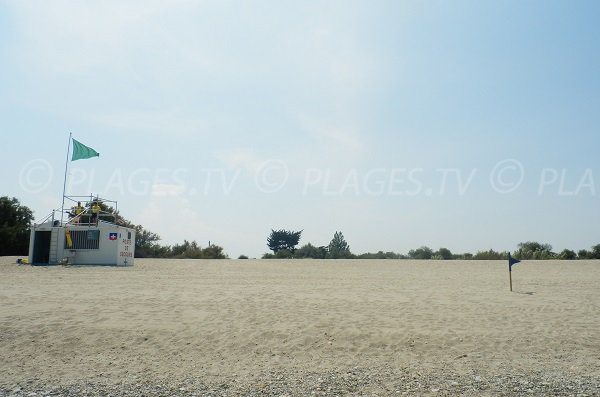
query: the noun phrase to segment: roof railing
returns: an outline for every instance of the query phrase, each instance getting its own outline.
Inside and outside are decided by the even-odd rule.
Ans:
[[[35,223],[39,225],[50,221],[55,226],[96,226],[99,221],[116,224],[118,220],[118,205],[117,201],[111,200],[97,196],[90,195],[88,196],[64,196],[66,202],[74,203],[74,205],[65,206],[64,210],[60,208],[52,210],[50,214],[43,218],[40,222]],[[114,212],[106,211],[101,209],[94,213],[91,211],[94,203],[109,205]],[[62,212],[69,218],[61,224],[60,217],[56,215]],[[76,208],[80,202],[82,207],[82,211],[76,214]]]

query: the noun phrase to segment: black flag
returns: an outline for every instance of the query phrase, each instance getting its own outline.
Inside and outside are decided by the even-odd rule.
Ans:
[[[511,271],[512,266],[517,264],[521,261],[511,257],[510,252],[508,253],[509,271]]]

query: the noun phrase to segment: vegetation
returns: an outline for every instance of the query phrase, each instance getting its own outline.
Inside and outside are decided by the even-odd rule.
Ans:
[[[582,250],[578,251],[578,258],[581,259],[600,259],[600,244],[596,244],[598,245],[593,246],[591,250],[592,251]]]
[[[450,250],[446,248],[441,248],[433,254],[433,259],[447,260],[454,259],[452,254]]]
[[[303,258],[322,259],[326,259],[328,252],[328,248],[323,246],[316,247],[310,243],[308,243],[297,250],[295,254],[295,258]]]
[[[549,244],[542,244],[535,242],[528,241],[528,242],[518,244],[518,248],[513,254],[514,257],[518,259],[540,260],[547,259],[554,259],[558,256],[552,252],[552,246]]]
[[[448,260],[458,259],[467,260],[505,260],[509,253],[505,251],[498,252],[491,249],[472,253],[454,254],[448,249],[443,247],[435,251],[425,246],[410,250],[406,256],[400,253],[379,251],[374,253],[353,254],[342,233],[337,230],[328,246],[319,246],[308,243],[296,249],[303,232],[302,231],[272,230],[266,242],[273,253],[264,254],[263,258],[285,259],[290,258],[337,259],[418,259],[427,260],[431,259]],[[120,225],[136,229],[136,241],[135,256],[139,258],[151,257],[160,258],[219,259],[227,258],[222,247],[212,244],[204,248],[200,247],[196,241],[187,241],[171,246],[158,244],[161,239],[159,235],[127,220],[111,207],[100,203],[103,214]],[[0,198],[0,255],[26,255],[28,250],[33,213],[28,207],[21,205],[18,199],[5,196]],[[600,244],[592,246],[590,250],[582,249],[576,252],[567,248],[559,253],[553,253],[551,244],[528,241],[519,244],[512,257],[522,260],[535,260],[558,259],[563,260],[586,259],[600,259]],[[247,255],[240,255],[238,259],[248,259]]]
[[[181,244],[176,244],[172,246],[157,244],[161,239],[159,235],[146,229],[141,225],[136,225],[123,217],[111,207],[101,203],[100,205],[102,212],[112,214],[116,223],[126,227],[132,228],[136,231],[135,254],[135,258],[163,258],[186,259],[226,259],[227,257],[223,252],[223,248],[219,246],[212,244],[204,248],[200,247],[195,240],[191,242],[186,240]]]
[[[32,210],[25,206],[21,205],[18,199],[2,196],[0,199],[0,256],[5,255],[28,255],[30,235],[30,228],[33,221],[33,214]]]
[[[295,250],[295,248],[298,244],[301,237],[302,231],[288,231],[283,229],[281,230],[271,230],[271,233],[267,239],[267,245],[271,251],[272,250],[275,255],[280,251],[287,251],[293,254]]]
[[[505,259],[509,256],[507,252],[497,252],[492,249],[491,249],[487,251],[479,251],[471,258],[474,260],[498,260]]]
[[[328,258],[333,259],[349,259],[353,257],[349,246],[345,240],[342,233],[336,231],[328,247]]]
[[[415,250],[410,250],[408,253],[409,258],[412,259],[421,259],[423,260],[432,259],[433,255],[433,252],[431,248],[424,246],[421,247]]]
[[[379,251],[376,253],[364,253],[356,256],[357,259],[408,259],[408,256],[392,252],[387,252]]]
[[[564,249],[558,256],[558,259],[567,260],[572,260],[577,259],[577,254],[573,251],[568,249]]]
[[[350,248],[341,232],[336,231],[333,238],[328,246],[316,246],[310,243],[305,244],[297,250],[281,249],[272,254],[268,253],[263,255],[263,259],[302,259],[306,258],[321,259],[335,259],[339,258],[350,259],[394,259],[441,260],[506,260],[508,256],[508,251],[496,251],[492,249],[485,251],[478,251],[474,254],[470,253],[454,254],[447,248],[442,247],[435,251],[429,247],[425,246],[410,250],[407,255],[393,252],[379,251],[375,253],[370,252],[356,255],[351,253]],[[518,248],[513,252],[512,257],[523,260],[535,260],[558,259],[568,260],[581,259],[600,259],[600,244],[595,245],[589,250],[574,251],[567,249],[558,254],[553,252],[550,244],[529,241],[518,244]],[[276,231],[272,231],[271,238]]]

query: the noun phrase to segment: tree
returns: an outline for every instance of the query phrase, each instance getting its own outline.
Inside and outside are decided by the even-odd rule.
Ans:
[[[592,248],[591,257],[594,259],[600,259],[600,244],[599,244],[592,246]]]
[[[552,252],[552,246],[549,244],[543,244],[536,242],[530,242],[520,243],[518,245],[518,249],[514,253],[514,257],[518,259],[532,259],[537,260],[552,259],[557,255]]]
[[[489,251],[479,251],[474,255],[472,257],[473,260],[500,260],[507,259],[508,253],[506,252],[497,252],[492,249],[487,250]]]
[[[321,246],[317,247],[309,243],[299,248],[296,252],[294,256],[297,258],[325,259],[327,255],[327,247]]]
[[[579,250],[577,254],[578,259],[592,259],[592,253],[584,249],[580,250]]]
[[[212,244],[205,248],[201,248],[195,240],[191,242],[184,240],[183,244],[177,244],[172,247],[170,251],[171,257],[179,259],[225,259],[228,257],[223,252],[223,248],[217,245]]]
[[[30,228],[33,221],[33,211],[27,207],[20,204],[19,200],[13,197],[4,196],[0,198],[0,256],[5,255],[28,255],[30,236]]]
[[[408,253],[409,258],[414,259],[432,259],[433,255],[433,252],[431,248],[424,246],[421,247],[415,250],[410,250]]]
[[[390,252],[384,252],[380,250],[381,251],[379,251],[375,253],[371,253],[369,252],[361,254],[356,257],[359,259],[406,259],[406,257],[405,256],[398,253],[393,252],[389,251]]]
[[[564,260],[573,260],[577,258],[577,256],[575,252],[571,250],[567,249],[564,249],[558,256],[559,259]]]
[[[329,258],[336,259],[344,258],[345,259],[352,258],[353,256],[350,250],[348,243],[346,242],[342,233],[336,231],[328,247]]]
[[[198,245],[196,241],[189,242],[188,240],[184,240],[183,244],[175,244],[171,249],[171,255],[173,258],[184,259],[198,259],[202,257],[201,249]]]
[[[591,251],[590,251],[583,249],[578,251],[577,259],[600,259],[600,244],[598,244],[591,247]]]
[[[275,254],[281,250],[285,250],[289,251],[293,253],[295,251],[295,247],[298,245],[301,235],[302,231],[298,231],[276,230],[272,229],[270,235],[267,240],[267,244],[270,250],[272,250]]]
[[[160,239],[159,235],[144,228],[140,225],[136,225],[132,227],[136,230],[135,240],[136,256],[143,257],[145,253],[149,254],[154,251],[155,251],[157,243]]]
[[[202,258],[205,259],[226,259],[229,257],[223,253],[223,247],[217,245],[211,244],[211,245],[207,247],[202,249],[201,254],[202,252]]]
[[[449,260],[453,259],[453,256],[450,250],[446,248],[441,248],[436,252],[434,254],[435,259]]]

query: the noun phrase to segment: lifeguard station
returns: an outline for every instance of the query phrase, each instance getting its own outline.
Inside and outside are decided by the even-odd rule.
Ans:
[[[115,213],[99,210],[94,217],[91,209],[94,203],[102,203],[111,206],[116,214],[117,206],[116,201],[90,196],[64,196],[66,202],[76,204],[81,201],[83,209],[78,215],[64,208],[55,210],[38,224],[32,226],[30,238],[29,261],[32,265],[52,265],[57,264],[90,265],[133,266],[135,253],[135,230],[117,224],[117,219]],[[69,221],[63,221],[65,213],[69,216]]]

